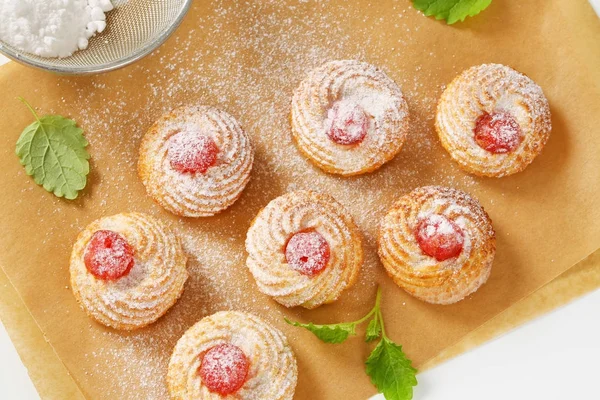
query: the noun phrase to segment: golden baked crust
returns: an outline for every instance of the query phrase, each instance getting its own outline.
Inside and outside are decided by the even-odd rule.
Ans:
[[[374,171],[393,158],[400,150],[407,134],[409,122],[408,107],[401,90],[384,72],[369,64],[353,60],[330,61],[313,70],[297,88],[293,96],[291,118],[293,137],[299,150],[324,171],[345,176],[356,175]],[[351,100],[361,105],[368,117],[368,132],[361,143],[353,145],[341,145],[330,140],[326,133],[328,121],[328,112],[336,101]]]
[[[150,324],[166,313],[182,294],[188,275],[186,267],[187,258],[177,237],[167,226],[149,215],[138,213],[125,213],[99,219],[93,222],[80,233],[73,247],[70,263],[70,278],[72,290],[78,302],[90,317],[107,326],[122,330],[133,330]],[[107,281],[98,279],[88,271],[84,262],[84,255],[88,244],[94,233],[100,230],[110,230],[122,235],[135,250],[134,256],[135,264],[127,275],[115,281]]]
[[[213,347],[224,344],[232,344],[240,348],[249,359],[250,367],[247,380],[241,388],[233,395],[227,396],[226,398],[242,400],[292,400],[297,382],[297,366],[294,354],[284,335],[280,331],[253,315],[248,313],[225,311],[204,318],[189,329],[177,342],[168,366],[167,381],[172,400],[220,400],[225,398],[218,394],[210,392],[203,384],[198,372],[202,359],[202,355]]]
[[[247,265],[254,277],[260,291],[272,297],[281,304],[287,307],[301,306],[310,309],[335,301],[344,290],[350,287],[356,282],[363,259],[362,240],[358,228],[344,207],[330,196],[309,191],[297,191],[288,193],[273,200],[256,216],[248,232],[246,240],[246,249],[248,253]],[[330,246],[330,258],[326,267],[320,274],[310,277],[293,270],[286,262],[285,245],[293,234],[309,229],[315,230],[323,236]]]
[[[469,68],[454,79],[442,94],[438,104],[435,125],[442,144],[459,166],[469,173],[482,176],[499,177],[510,175],[521,171],[527,167],[542,150],[549,137],[551,129],[551,122],[549,104],[540,87],[528,77],[506,66],[497,64],[485,64]],[[478,117],[485,113],[489,114],[499,110],[508,111],[519,125],[524,139],[515,150],[505,153],[496,154],[485,150],[478,145],[474,137],[474,128]]]
[[[390,277],[402,288],[410,294],[426,302],[438,304],[450,304],[460,300],[477,290],[489,277],[495,253],[495,235],[491,220],[478,201],[460,190],[436,186],[420,187],[399,199],[392,207],[382,221],[379,236],[379,256]],[[463,251],[456,257],[440,261],[423,253],[415,237],[415,228],[421,219],[432,214],[441,214],[458,225],[464,233]]]
[[[164,208],[177,215],[188,217],[198,217],[211,216],[231,206],[240,196],[249,180],[254,158],[254,149],[249,137],[236,120],[228,114],[212,107],[202,106],[184,106],[176,109],[160,118],[148,131],[141,142],[138,169],[139,175],[149,195]],[[181,173],[172,168],[168,157],[169,141],[176,134],[187,129],[196,129],[211,137],[219,149],[216,164],[203,173]]]

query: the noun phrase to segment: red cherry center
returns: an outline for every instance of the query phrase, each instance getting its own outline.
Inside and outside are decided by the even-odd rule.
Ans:
[[[211,392],[218,393],[223,396],[235,393],[243,386],[246,381],[250,364],[244,352],[237,346],[230,344],[222,344],[211,348],[207,351],[202,359],[199,372],[203,385],[207,387]]]
[[[309,231],[302,231],[295,234],[291,237],[286,245],[285,252],[286,261],[292,269],[304,275],[311,277],[316,275],[322,272],[328,264],[330,257],[330,248],[328,243],[324,237],[316,231],[311,230]]]
[[[349,101],[337,101],[328,112],[328,117],[331,122],[327,130],[327,134],[330,139],[336,143],[342,145],[348,145],[357,144],[363,141],[367,133],[368,125],[368,117],[362,107],[357,103]]]
[[[491,114],[485,113],[476,120],[474,131],[477,144],[483,149],[492,153],[507,153],[516,149],[523,140],[521,129],[519,124],[510,113],[500,110]]]
[[[438,261],[443,261],[459,255],[463,248],[464,234],[461,228],[453,221],[442,215],[434,214],[420,220],[416,228],[415,235],[417,241],[422,251],[427,255],[434,258]]]
[[[134,264],[134,250],[124,237],[114,231],[106,230],[99,230],[94,233],[87,246],[84,256],[84,262],[88,271],[97,278],[103,280],[116,280],[128,274]]]
[[[170,139],[168,150],[168,155],[171,166],[176,170],[182,173],[205,173],[211,166],[215,165],[219,151],[218,147],[211,137],[193,132],[179,132]]]

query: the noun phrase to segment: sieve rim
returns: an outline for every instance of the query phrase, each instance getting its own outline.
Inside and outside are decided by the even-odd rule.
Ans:
[[[185,0],[179,12],[171,24],[152,41],[137,49],[129,55],[107,63],[97,64],[86,66],[65,66],[51,65],[31,58],[27,52],[22,52],[13,50],[0,39],[0,53],[14,61],[27,66],[61,75],[90,75],[108,72],[125,67],[143,58],[148,55],[164,43],[174,32],[179,26],[190,9],[192,4],[193,0]]]

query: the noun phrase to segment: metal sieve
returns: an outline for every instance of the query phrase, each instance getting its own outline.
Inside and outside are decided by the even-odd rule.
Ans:
[[[7,44],[0,40],[0,53],[20,63],[60,74],[75,75],[93,74],[110,71],[130,64],[142,58],[158,47],[170,36],[180,23],[192,4],[192,0],[113,0],[114,9],[106,14],[107,27],[103,32],[91,38],[87,49],[75,52],[72,56],[64,58],[46,58],[24,52]]]

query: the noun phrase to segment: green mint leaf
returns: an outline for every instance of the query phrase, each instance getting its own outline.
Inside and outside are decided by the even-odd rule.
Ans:
[[[427,16],[434,16],[437,20],[445,19],[448,24],[453,24],[459,21],[463,21],[468,16],[475,16],[485,9],[491,4],[492,0],[413,0],[414,7],[422,12]]]
[[[375,340],[379,338],[381,334],[381,326],[378,315],[377,313],[369,323],[366,330],[365,340],[366,342],[370,342]]]
[[[86,186],[89,169],[89,154],[85,148],[89,144],[82,134],[83,130],[77,127],[75,121],[58,115],[49,115],[39,118],[35,112],[28,103],[21,99],[29,108],[37,120],[24,129],[16,144],[16,153],[27,174],[33,177],[34,181],[48,191],[59,197],[64,197],[71,200],[77,198],[78,192]]]
[[[356,323],[344,323],[325,325],[317,325],[312,323],[304,324],[286,319],[285,317],[286,322],[291,325],[304,328],[310,331],[314,334],[321,340],[327,343],[342,343],[351,335],[355,335]]]
[[[384,336],[370,355],[366,362],[366,372],[371,378],[372,382],[378,389],[385,396],[386,400],[409,400],[413,398],[413,386],[417,385],[416,374],[417,370],[411,366],[411,362],[406,356],[400,347]]]

